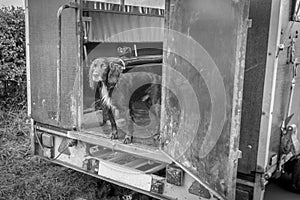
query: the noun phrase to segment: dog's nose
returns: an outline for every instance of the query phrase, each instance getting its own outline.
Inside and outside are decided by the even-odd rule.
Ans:
[[[99,74],[95,74],[95,72],[92,76],[93,81],[98,82],[96,81],[101,81],[101,76]]]

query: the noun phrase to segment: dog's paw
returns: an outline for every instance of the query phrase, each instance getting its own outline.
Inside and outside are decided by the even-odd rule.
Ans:
[[[107,124],[107,121],[103,121],[98,124],[101,126],[101,127]]]
[[[113,130],[110,134],[110,139],[114,140],[112,139],[118,139],[118,134],[117,130]]]
[[[128,144],[132,143],[133,137],[134,136],[126,135],[123,141],[124,144]]]
[[[161,140],[161,136],[158,132],[158,134],[155,134],[153,137],[154,142],[159,142]]]

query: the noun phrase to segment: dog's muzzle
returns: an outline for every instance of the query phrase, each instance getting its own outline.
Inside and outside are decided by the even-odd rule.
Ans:
[[[93,73],[92,75],[92,79],[95,83],[96,82],[102,81],[102,79],[101,75],[97,73]]]

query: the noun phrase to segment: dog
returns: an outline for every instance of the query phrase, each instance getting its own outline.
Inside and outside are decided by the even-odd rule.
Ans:
[[[118,131],[117,126],[113,112],[115,110],[115,106],[112,103],[112,95],[114,88],[115,88],[121,74],[126,67],[124,62],[122,59],[114,57],[106,57],[104,58],[98,58],[92,61],[89,72],[89,84],[92,89],[94,89],[96,84],[96,91],[95,96],[100,96],[102,98],[96,97],[95,108],[96,110],[102,108],[103,120],[100,124],[101,127],[106,124],[107,120],[109,120],[111,124],[111,132],[109,136],[112,139],[118,139]]]
[[[98,58],[94,60],[90,66],[89,75],[89,83],[91,88],[94,89],[96,85],[95,96],[95,110],[102,110],[103,121],[99,124],[102,126],[109,120],[111,124],[111,128],[110,139],[118,139],[118,130],[113,112],[116,108],[116,107],[126,114],[125,119],[128,126],[128,130],[122,143],[128,144],[132,142],[135,125],[140,119],[140,113],[136,109],[136,104],[143,104],[142,110],[148,112],[150,117],[160,118],[161,90],[161,84],[148,84],[143,86],[140,90],[135,92],[130,98],[129,105],[125,105],[127,101],[125,96],[126,92],[123,94],[124,90],[130,90],[132,80],[129,81],[126,79],[125,83],[120,80],[121,92],[117,98],[114,98],[114,104],[112,101],[112,94],[118,83],[121,74],[126,68],[124,61],[120,58],[110,57],[106,58]],[[159,126],[157,132],[159,136]],[[128,94],[131,93],[127,91]]]

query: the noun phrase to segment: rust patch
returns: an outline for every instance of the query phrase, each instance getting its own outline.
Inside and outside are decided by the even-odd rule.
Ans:
[[[57,114],[56,111],[48,111],[47,114],[48,114],[48,118],[52,120],[55,120],[57,118]]]
[[[184,174],[183,170],[178,167],[174,165],[168,165],[166,171],[166,176],[167,182],[178,186],[182,186],[183,184],[183,178]]]
[[[211,199],[211,195],[209,191],[210,190],[208,190],[202,185],[198,182],[196,181],[194,181],[190,187],[188,191],[189,191],[189,193],[196,195],[200,197],[202,197],[207,199]]]

